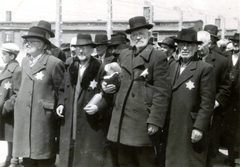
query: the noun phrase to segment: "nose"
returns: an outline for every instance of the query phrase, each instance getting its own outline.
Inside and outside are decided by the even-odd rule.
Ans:
[[[82,53],[83,51],[84,50],[80,49],[79,52]]]
[[[141,36],[139,35],[138,34],[137,39],[141,39]]]

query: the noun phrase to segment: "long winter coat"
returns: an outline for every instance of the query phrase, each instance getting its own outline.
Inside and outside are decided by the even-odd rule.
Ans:
[[[214,108],[215,94],[215,77],[214,70],[212,66],[202,61],[198,61],[194,59],[184,70],[178,77],[178,73],[180,66],[179,61],[173,62],[170,66],[170,74],[172,85],[172,96],[170,116],[170,121],[167,145],[166,160],[166,167],[205,167],[206,165],[207,142],[210,120]],[[203,135],[202,139],[198,142],[193,144],[191,141],[191,134],[193,129],[197,129],[202,131]]]
[[[14,105],[17,93],[18,92],[21,80],[21,69],[17,61],[16,60],[12,60],[5,67],[0,75],[0,85],[1,83],[0,90],[0,112],[1,110],[0,119],[0,140],[13,141],[13,128],[14,124],[13,117],[13,113]]]
[[[13,151],[13,156],[20,157],[25,157],[33,159],[48,159],[56,155],[56,144],[55,140],[57,127],[55,108],[57,101],[57,93],[63,79],[64,73],[64,66],[62,62],[58,59],[53,56],[48,55],[44,54],[32,68],[30,68],[29,61],[29,57],[24,57],[22,61],[22,79],[21,84],[18,95],[16,101],[14,111],[15,111],[14,116],[15,126],[14,130]]]
[[[70,64],[64,78],[64,84],[62,84],[61,89],[64,92],[61,97],[62,97],[58,104],[64,105],[65,111],[64,118],[62,118],[61,126],[60,131],[60,142],[59,165],[61,167],[100,167],[107,166],[105,156],[105,152],[107,148],[106,142],[107,142],[106,138],[101,130],[101,117],[98,112],[93,115],[88,115],[83,108],[84,108],[95,94],[100,92],[99,86],[99,75],[100,63],[96,58],[91,57],[88,67],[86,68],[82,77],[80,93],[79,94],[77,104],[77,120],[75,126],[73,123],[74,105],[74,101],[76,86],[78,75],[78,65],[75,71],[77,73],[72,72],[73,64]],[[73,126],[77,127],[76,128],[76,134],[75,143],[76,144],[72,145],[73,133]],[[76,63],[74,60],[72,63]]]
[[[144,50],[135,57],[133,48],[124,50],[120,53],[119,60],[122,71],[121,72],[121,84],[116,96],[115,104],[113,109],[111,121],[107,138],[111,141],[115,142],[119,142],[122,144],[133,146],[152,146],[153,144],[147,131],[148,124],[153,124],[162,128],[164,123],[170,100],[171,91],[170,88],[170,82],[168,72],[168,64],[166,55],[162,52],[154,49],[150,44]]]

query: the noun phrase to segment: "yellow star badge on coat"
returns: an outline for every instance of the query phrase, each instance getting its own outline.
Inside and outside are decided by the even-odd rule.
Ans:
[[[92,82],[91,80],[89,87],[91,87],[93,89],[97,87],[98,82],[95,81],[95,78]]]
[[[190,90],[194,88],[195,88],[194,83],[194,81],[193,83],[190,79],[186,84],[186,88],[188,88]]]
[[[11,84],[8,80],[8,82],[4,84],[4,87],[6,90],[11,89],[12,82]]]
[[[42,72],[42,71],[38,73],[37,73],[35,77],[37,80],[42,80],[42,79],[44,75]]]

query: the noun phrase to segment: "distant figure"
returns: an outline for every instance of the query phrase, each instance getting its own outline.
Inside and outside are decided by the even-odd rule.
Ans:
[[[160,45],[160,50],[166,53],[167,54],[167,58],[170,65],[175,59],[173,55],[176,49],[175,43],[174,39],[167,37],[161,42],[158,42],[159,47]]]

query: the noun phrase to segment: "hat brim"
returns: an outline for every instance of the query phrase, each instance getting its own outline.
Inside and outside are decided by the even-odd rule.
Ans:
[[[30,38],[35,38],[39,39],[43,41],[47,44],[51,44],[51,43],[48,39],[41,37],[33,35],[23,35],[25,36],[20,36],[25,39]]]
[[[138,29],[143,28],[151,29],[153,26],[152,24],[148,24],[144,25],[132,28],[133,29],[128,29],[125,31],[128,35],[129,34],[133,31]]]
[[[94,43],[90,43],[92,44],[86,44],[80,45],[78,44],[70,45],[74,47],[79,46],[93,46],[95,49],[97,45]]]
[[[47,29],[41,27],[35,26],[32,27],[34,28],[38,28],[42,30],[47,31],[50,35],[51,38],[54,38],[55,36],[55,34],[51,31],[50,31]]]
[[[219,36],[212,34],[210,34],[211,36],[217,38],[219,41],[220,37]]]
[[[176,38],[175,41],[176,42],[178,43],[179,42],[194,43],[200,44],[204,42],[200,41],[194,41],[184,40]]]
[[[175,49],[176,46],[175,45],[171,45],[163,42],[158,42],[159,47],[161,44],[169,45],[167,46],[174,47]]]

